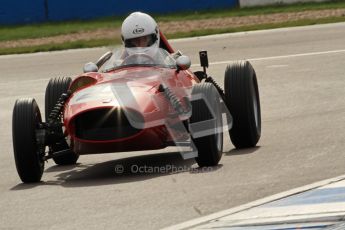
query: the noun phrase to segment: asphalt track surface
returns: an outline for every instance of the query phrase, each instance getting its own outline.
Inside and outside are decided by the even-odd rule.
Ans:
[[[228,134],[225,137],[224,154],[219,166],[205,172],[200,171],[193,160],[182,161],[179,154],[170,149],[161,151],[105,154],[82,156],[77,166],[59,167],[49,160],[41,183],[29,185],[22,184],[16,172],[12,148],[11,127],[12,110],[16,98],[25,97],[35,97],[44,112],[44,91],[50,77],[59,76],[72,76],[80,72],[84,62],[96,59],[108,49],[103,48],[39,54],[0,56],[0,131],[1,150],[0,159],[0,229],[158,229],[218,211],[230,208],[290,189],[325,179],[345,174],[345,37],[345,23],[244,33],[206,37],[197,39],[185,39],[172,42],[173,46],[191,57],[194,64],[198,63],[198,50],[208,49],[211,65],[208,72],[221,83],[227,61],[239,59],[250,59],[257,72],[261,96],[262,114],[262,135],[258,148],[243,150],[235,150],[229,140]],[[135,173],[128,170],[121,174],[115,172],[116,165],[122,165],[129,170],[133,165],[144,166],[162,166],[171,165],[183,167],[191,170],[168,173]]]

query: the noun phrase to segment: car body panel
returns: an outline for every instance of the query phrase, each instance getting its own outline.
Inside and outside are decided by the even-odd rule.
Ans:
[[[171,137],[168,133],[164,125],[165,119],[172,111],[171,106],[163,93],[159,92],[159,85],[162,84],[171,89],[178,98],[188,97],[191,89],[192,85],[198,83],[197,78],[189,71],[181,71],[177,72],[176,69],[149,67],[132,67],[120,69],[105,73],[89,73],[79,76],[72,82],[71,87],[73,94],[67,102],[63,114],[66,131],[65,132],[69,137],[72,149],[79,154],[99,153],[121,151],[129,151],[153,149],[157,149],[166,147],[167,143],[171,143]],[[86,139],[81,138],[76,135],[76,119],[84,113],[102,109],[109,109],[109,111],[119,109],[123,110],[131,124],[135,128],[140,130],[132,135],[120,138],[102,140]],[[86,86],[77,84],[86,79]],[[102,116],[97,119],[101,120]],[[115,128],[113,131],[118,132]]]

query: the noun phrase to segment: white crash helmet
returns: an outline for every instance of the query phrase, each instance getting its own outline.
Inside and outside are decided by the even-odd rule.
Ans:
[[[159,45],[160,39],[158,26],[156,22],[150,15],[140,12],[135,12],[131,14],[123,21],[121,31],[122,39],[126,50],[129,55],[131,55],[140,53],[144,53],[149,55],[153,57],[157,52]]]

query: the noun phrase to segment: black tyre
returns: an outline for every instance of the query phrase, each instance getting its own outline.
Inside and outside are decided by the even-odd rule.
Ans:
[[[198,157],[194,158],[200,167],[207,166],[216,166],[222,157],[223,144],[222,117],[220,103],[220,98],[218,93],[216,89],[212,84],[208,83],[199,83],[201,84],[194,85],[192,91],[193,98],[198,95],[203,95],[204,99],[192,100],[192,114],[190,120],[190,126],[192,133],[194,133],[193,123],[207,121],[211,122],[198,127],[197,130],[208,130],[206,133],[209,135],[195,138],[193,134],[192,140],[198,150]],[[206,103],[205,98],[208,102],[208,107]]]
[[[45,115],[46,121],[48,121],[50,113],[56,104],[58,100],[62,94],[67,92],[70,85],[72,81],[72,79],[68,77],[58,77],[56,78],[52,78],[49,82],[46,89],[45,98]],[[79,156],[72,151],[70,151],[70,153],[59,156],[53,158],[54,162],[59,165],[69,165],[74,164],[78,161]],[[67,144],[66,140],[63,140],[58,143],[54,144],[50,146],[54,152],[69,149],[69,145]],[[62,129],[58,131],[62,133],[64,133]]]
[[[21,180],[25,183],[31,183],[40,181],[44,170],[44,163],[43,159],[44,153],[44,146],[42,147],[38,146],[36,138],[36,131],[40,122],[42,121],[40,111],[37,104],[35,100],[30,98],[17,100],[14,107],[12,121],[12,125],[13,145],[16,167]]]
[[[260,138],[261,132],[261,116],[259,92],[257,80],[255,71],[252,66],[248,61],[241,60],[234,62],[227,66],[225,73],[224,83],[225,91],[225,100],[233,119],[233,127],[229,132],[232,143],[237,148],[242,148],[255,147]]]

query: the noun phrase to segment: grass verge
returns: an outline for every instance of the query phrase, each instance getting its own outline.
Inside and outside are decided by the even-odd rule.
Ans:
[[[11,41],[23,39],[49,37],[59,35],[76,33],[86,31],[94,31],[98,29],[112,29],[119,28],[123,19],[122,17],[108,17],[100,19],[87,21],[77,21],[37,24],[17,26],[0,26],[0,41]],[[345,1],[341,0],[319,3],[303,3],[287,5],[279,5],[260,7],[237,9],[230,9],[176,13],[165,15],[153,15],[160,22],[191,20],[209,19],[267,14],[280,13],[297,12],[314,10],[335,9],[345,8]],[[270,24],[262,24],[232,28],[219,29],[197,30],[182,33],[168,34],[168,38],[174,38],[189,37],[223,33],[256,30],[284,27],[308,25],[341,22],[345,22],[345,17],[330,17],[332,18],[310,19]],[[107,39],[95,39],[93,40],[82,40],[67,42],[59,44],[48,44],[36,46],[30,46],[10,48],[0,48],[0,55],[6,54],[25,53],[81,48],[103,46],[119,44],[121,40]]]
[[[345,17],[330,17],[332,18],[315,19],[311,19],[289,22],[268,24],[264,24],[256,25],[246,26],[235,28],[218,29],[206,30],[197,30],[189,32],[183,33],[167,34],[168,39],[177,38],[192,37],[199,36],[216,34],[236,32],[269,29],[289,27],[310,25],[343,22],[345,21]],[[73,42],[69,42],[61,44],[51,44],[36,46],[31,46],[14,48],[10,48],[0,49],[0,55],[12,54],[21,53],[29,53],[51,51],[70,49],[83,48],[88,48],[104,46],[114,46],[121,43],[120,39],[116,40],[112,39],[99,39],[97,40],[82,40]]]
[[[83,21],[75,21],[48,23],[28,25],[10,26],[0,26],[0,41],[6,41],[22,39],[46,37],[51,36],[88,31],[107,28],[111,29],[120,27],[123,17],[108,17],[102,19]],[[341,0],[318,3],[303,3],[287,5],[277,5],[261,7],[242,8],[242,9],[237,8],[217,10],[201,11],[177,13],[162,15],[153,15],[160,22],[174,21],[193,20],[207,19],[228,17],[243,16],[278,13],[291,12],[297,12],[309,10],[315,10],[332,9],[345,8],[345,1]]]
[[[314,19],[308,19],[295,21],[291,21],[279,23],[263,24],[244,26],[233,28],[216,29],[204,30],[197,30],[185,33],[180,33],[171,34],[167,37],[169,38],[179,38],[192,37],[209,35],[216,34],[229,33],[249,31],[262,30],[268,29],[283,28],[289,27],[304,26],[322,24],[342,22],[345,22],[345,17],[328,17],[330,18]]]
[[[54,51],[70,49],[84,48],[88,48],[106,46],[112,46],[118,44],[120,44],[120,40],[108,39],[96,39],[94,40],[80,40],[72,42],[68,42],[60,44],[49,44],[34,46],[29,46],[10,48],[0,48],[0,55],[16,54],[23,53],[30,53],[41,52]]]

